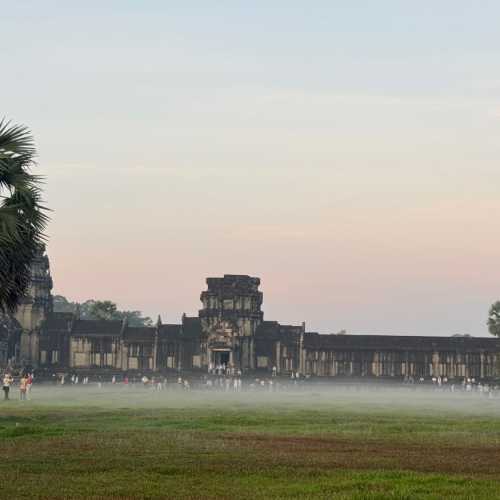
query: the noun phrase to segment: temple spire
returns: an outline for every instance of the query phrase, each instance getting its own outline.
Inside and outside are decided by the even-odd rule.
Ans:
[[[81,308],[80,303],[77,303],[74,312],[74,316],[75,320],[80,320],[81,318]]]

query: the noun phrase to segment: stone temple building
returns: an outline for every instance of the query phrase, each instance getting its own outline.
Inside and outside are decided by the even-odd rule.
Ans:
[[[81,371],[107,373],[189,372],[203,374],[212,366],[222,364],[241,370],[243,374],[271,373],[275,367],[277,374],[288,375],[292,372],[321,377],[390,378],[446,376],[450,379],[469,377],[488,379],[500,377],[500,339],[495,338],[321,334],[307,331],[305,325],[286,325],[264,319],[262,308],[263,299],[259,278],[242,275],[228,275],[206,279],[207,288],[200,293],[201,307],[196,318],[183,315],[179,324],[164,324],[159,317],[154,327],[132,327],[125,321],[97,321],[80,319],[78,314],[52,312],[51,281],[47,256],[42,254],[33,266],[33,283],[30,295],[20,306],[17,317],[22,329],[19,355],[23,364],[55,372]]]
[[[14,316],[0,313],[0,367],[11,366],[21,359],[21,350],[28,359],[36,359],[38,355],[38,328],[52,310],[52,281],[50,273],[49,260],[45,253],[45,249],[43,246],[33,262],[31,268],[31,284],[26,297],[22,299]]]

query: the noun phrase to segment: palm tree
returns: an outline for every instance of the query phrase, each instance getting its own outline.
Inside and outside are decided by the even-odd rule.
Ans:
[[[48,217],[41,201],[41,190],[42,178],[31,173],[36,152],[32,135],[26,126],[14,125],[3,119],[0,123],[0,312],[13,312],[20,300],[25,294],[30,283],[31,262],[45,241],[44,230],[48,222]]]

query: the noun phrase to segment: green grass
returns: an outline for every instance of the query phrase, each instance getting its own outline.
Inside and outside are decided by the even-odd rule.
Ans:
[[[99,390],[93,387],[72,389],[38,387],[29,402],[12,401],[0,404],[0,498],[219,498],[500,498],[500,402],[473,395],[444,395],[432,393],[345,391],[283,394],[244,394],[153,392],[140,388],[125,390],[121,387]]]

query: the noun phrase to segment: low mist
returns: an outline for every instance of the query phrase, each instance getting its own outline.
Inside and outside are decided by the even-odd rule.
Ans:
[[[392,411],[429,415],[500,416],[500,390],[485,391],[476,387],[469,391],[457,386],[452,392],[451,387],[391,385],[386,386],[375,384],[304,383],[298,386],[286,385],[263,386],[247,382],[239,391],[201,387],[185,388],[173,380],[159,389],[151,384],[133,383],[126,385],[122,383],[98,383],[58,385],[47,383],[34,384],[28,400],[16,403],[29,406],[38,405],[59,407],[63,406],[128,409],[133,408],[190,408],[223,409],[227,411],[244,407],[277,411],[302,410],[306,411],[325,410],[352,412],[387,413]],[[11,390],[11,400],[19,400],[19,389],[15,385]]]

